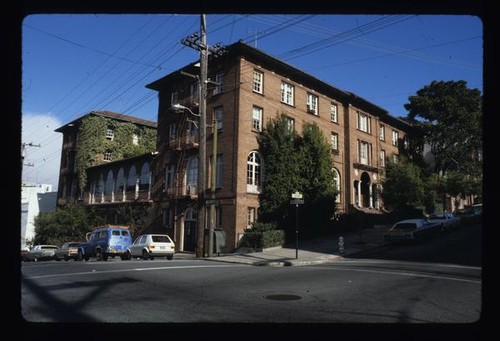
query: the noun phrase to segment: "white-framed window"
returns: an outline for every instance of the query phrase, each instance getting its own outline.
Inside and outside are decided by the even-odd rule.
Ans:
[[[281,102],[285,103],[289,105],[294,105],[294,86],[288,83],[282,82],[281,85]]]
[[[295,129],[295,123],[294,119],[289,117],[285,117],[288,129],[291,131],[294,131]]]
[[[381,150],[380,153],[380,167],[385,167],[386,165],[386,154],[385,150]]]
[[[217,128],[218,130],[222,130],[223,126],[223,107],[221,106],[219,107],[214,108],[213,113],[215,116],[215,117],[217,124]]]
[[[363,141],[359,141],[359,162],[362,164],[368,165],[369,163],[369,145],[368,143]]]
[[[191,195],[197,194],[198,176],[198,157],[194,156],[189,158],[187,162],[186,183],[186,194]]]
[[[106,131],[106,138],[109,140],[113,140],[114,138],[114,130],[112,128],[108,127]]]
[[[261,72],[257,70],[254,70],[253,73],[253,88],[252,88],[254,92],[262,94],[263,92],[263,88],[264,74]]]
[[[398,146],[399,136],[399,132],[395,130],[393,130],[392,133],[392,145],[394,146]]]
[[[175,168],[172,164],[168,164],[166,167],[165,174],[165,189],[167,192],[171,190],[174,186],[174,180]]]
[[[339,137],[337,133],[333,132],[331,132],[331,146],[332,150],[337,151],[338,151],[338,141]]]
[[[217,73],[215,76],[215,82],[216,84],[214,90],[214,95],[217,94],[219,94],[223,92],[224,84],[224,74],[222,73]]]
[[[138,135],[134,133],[132,136],[132,144],[134,145],[138,145],[139,143],[139,137]]]
[[[247,228],[251,228],[253,223],[256,221],[256,208],[254,207],[248,207],[247,210]]]
[[[333,103],[331,103],[330,108],[330,118],[331,122],[338,123],[338,108],[337,104]]]
[[[364,132],[370,133],[371,131],[370,123],[370,119],[367,115],[360,112],[358,112],[358,129]]]
[[[385,127],[384,125],[380,125],[379,132],[379,138],[380,140],[385,141]]]
[[[104,152],[103,156],[103,160],[106,161],[112,161],[112,157],[113,155],[111,151],[107,151],[105,152]]]
[[[392,157],[394,163],[398,163],[399,161],[399,155],[397,154],[393,154]]]
[[[315,94],[308,93],[307,96],[307,112],[317,116],[319,115],[318,104],[319,99],[318,96],[314,95]]]
[[[333,168],[333,178],[335,187],[337,191],[337,196],[336,194],[335,202],[338,203],[340,202],[340,196],[341,188],[340,175],[339,171],[335,168]]]
[[[262,126],[263,110],[262,108],[255,106],[253,106],[252,113],[252,129],[256,131],[262,131]]]
[[[257,151],[252,151],[249,155],[247,159],[247,192],[252,193],[260,193],[261,189],[261,158]]]

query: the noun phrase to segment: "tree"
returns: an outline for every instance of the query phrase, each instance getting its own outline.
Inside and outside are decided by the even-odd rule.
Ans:
[[[456,170],[462,173],[475,176],[482,174],[482,161],[479,155],[482,151],[482,97],[479,89],[468,89],[466,81],[434,81],[430,84],[417,91],[416,96],[409,96],[409,102],[403,106],[408,110],[408,119],[416,126],[422,130],[424,142],[429,145],[435,159],[434,172],[443,174],[450,170]]]
[[[295,229],[295,211],[291,210],[290,201],[292,193],[296,191],[302,192],[306,203],[300,210],[301,226],[305,228],[304,233],[309,235],[316,234],[328,225],[335,209],[334,201],[336,192],[330,146],[316,124],[305,124],[303,128],[303,136],[299,137],[290,127],[286,116],[280,115],[276,119],[269,121],[265,129],[258,138],[260,152],[264,160],[264,183],[260,199],[260,220],[264,222],[276,222],[277,226],[290,233]]]
[[[386,176],[382,182],[383,190],[381,195],[385,205],[398,211],[402,211],[406,209],[416,208],[424,203],[425,193],[424,180],[423,182],[421,169],[412,163],[403,161],[396,163],[390,161],[387,165],[386,170]]]
[[[316,124],[305,123],[303,129],[303,134],[302,138],[299,137],[299,163],[301,178],[301,191],[304,195],[305,203],[303,209],[303,218],[301,223],[302,231],[307,235],[321,234],[329,230],[324,228],[329,225],[330,219],[333,217],[335,209],[335,197],[338,193],[334,183],[333,161],[331,155],[331,147],[322,132]]]
[[[93,210],[80,204],[71,204],[63,207],[59,208],[52,212],[41,213],[36,217],[34,222],[35,228],[35,244],[52,244],[59,245],[68,241],[78,241],[85,240],[85,234],[104,222],[97,216]]]
[[[268,122],[265,128],[258,137],[259,150],[263,157],[263,173],[264,185],[260,197],[260,219],[265,222],[275,222],[281,227],[287,218],[289,207],[290,194],[298,190],[301,183],[299,165],[300,162],[297,157],[296,148],[297,139],[294,130],[290,129],[286,116],[280,115],[275,119]]]

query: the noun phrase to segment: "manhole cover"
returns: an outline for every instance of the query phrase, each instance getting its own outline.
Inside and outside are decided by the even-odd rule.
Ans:
[[[275,294],[273,295],[269,295],[265,296],[266,299],[282,301],[298,300],[303,298],[297,295],[287,294]]]

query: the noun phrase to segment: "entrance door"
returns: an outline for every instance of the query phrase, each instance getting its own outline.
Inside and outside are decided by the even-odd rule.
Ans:
[[[196,232],[197,218],[197,214],[196,210],[191,207],[186,209],[184,216],[184,244],[183,251],[190,251],[194,252],[196,244]]]

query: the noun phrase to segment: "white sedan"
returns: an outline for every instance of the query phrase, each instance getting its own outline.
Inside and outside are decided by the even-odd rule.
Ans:
[[[133,243],[128,248],[126,254],[126,259],[136,258],[140,257],[144,259],[144,260],[153,259],[156,257],[165,257],[170,260],[173,259],[175,252],[175,244],[169,236],[165,234],[145,234],[137,237]]]

